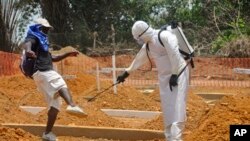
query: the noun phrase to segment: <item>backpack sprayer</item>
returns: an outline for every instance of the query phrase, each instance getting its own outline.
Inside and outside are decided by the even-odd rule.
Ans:
[[[166,30],[171,32],[176,35],[178,42],[179,48],[179,52],[181,53],[185,60],[189,60],[188,61],[186,65],[181,71],[178,75],[177,78],[181,75],[189,64],[191,64],[191,67],[194,68],[194,64],[193,60],[194,54],[194,50],[190,44],[189,43],[184,33],[181,28],[182,27],[179,27],[177,22],[173,21],[169,24],[171,25],[165,25],[161,27],[161,29],[158,34],[158,39],[161,45],[164,47],[164,45],[161,39],[160,35],[162,31]]]

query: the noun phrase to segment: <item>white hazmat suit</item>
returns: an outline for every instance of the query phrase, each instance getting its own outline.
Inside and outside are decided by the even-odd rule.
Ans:
[[[160,30],[156,30],[152,28],[146,23],[143,21],[138,21],[134,23],[132,29],[132,33],[135,39],[144,41],[144,44],[130,66],[126,70],[128,74],[137,69],[145,63],[149,61],[147,54],[146,43],[147,43],[149,48],[148,53],[151,56],[149,57],[154,59],[158,71],[158,75],[160,91],[161,105],[163,114],[165,131],[164,133],[167,141],[181,141],[184,128],[184,124],[186,119],[186,103],[188,86],[189,78],[189,72],[188,67],[185,67],[187,63],[183,58],[180,53],[177,39],[175,35],[169,31],[165,31],[161,32],[160,37],[164,45],[164,48],[160,43],[158,38],[158,34]],[[185,69],[182,73],[178,78],[178,85],[172,88],[172,92],[170,89],[169,82],[172,74],[178,74],[183,70],[181,69]]]

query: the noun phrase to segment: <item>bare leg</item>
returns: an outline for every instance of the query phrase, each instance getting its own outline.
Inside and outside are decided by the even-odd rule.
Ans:
[[[67,104],[71,106],[75,106],[75,105],[70,94],[70,93],[67,88],[63,88],[58,91],[60,96],[64,99]]]
[[[66,109],[67,112],[72,114],[85,115],[83,116],[87,115],[80,107],[76,106],[76,105],[73,101],[71,96],[70,93],[67,88],[63,88],[58,91],[60,96],[64,99],[67,104],[69,105]]]
[[[45,134],[47,134],[52,131],[52,129],[56,120],[59,110],[53,107],[50,107],[49,111],[48,112],[48,119],[46,129]]]

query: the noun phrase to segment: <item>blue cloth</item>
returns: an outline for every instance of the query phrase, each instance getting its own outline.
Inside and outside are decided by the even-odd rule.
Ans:
[[[47,52],[49,49],[49,47],[48,36],[39,30],[39,28],[43,25],[37,24],[30,26],[29,27],[26,38],[30,36],[34,36],[39,40],[39,44],[42,49]]]

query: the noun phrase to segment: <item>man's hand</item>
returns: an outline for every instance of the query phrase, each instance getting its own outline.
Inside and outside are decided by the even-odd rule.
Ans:
[[[178,84],[177,80],[178,82],[178,76],[176,74],[172,74],[170,78],[169,84],[170,88],[171,92],[172,91],[172,87],[179,85]]]
[[[126,71],[125,71],[117,77],[117,82],[120,83],[122,82],[122,84],[129,75],[130,74]]]
[[[77,51],[72,51],[68,53],[68,56],[77,57],[75,56],[79,55],[79,52]]]
[[[36,52],[34,52],[31,50],[27,51],[26,50],[26,55],[27,57],[36,58],[37,57],[35,53]]]

